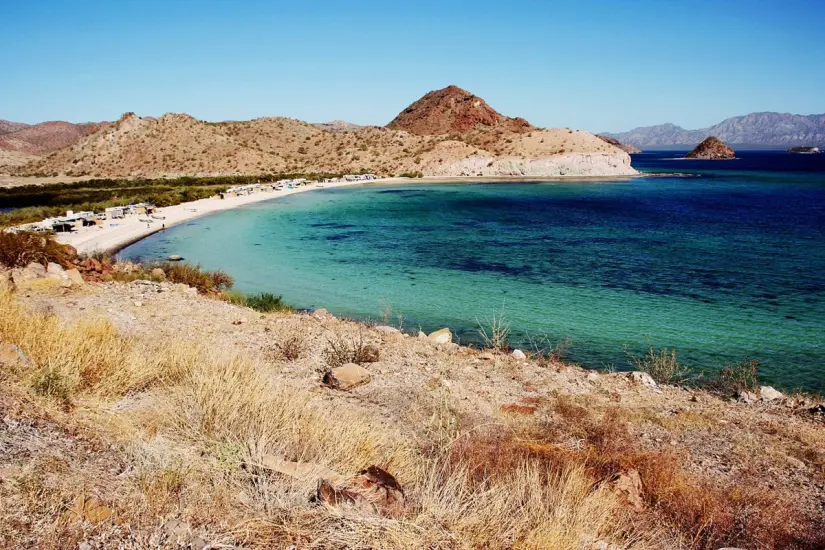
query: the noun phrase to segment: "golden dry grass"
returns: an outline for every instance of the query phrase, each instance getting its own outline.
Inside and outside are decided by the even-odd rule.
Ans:
[[[123,485],[117,513],[132,526],[155,526],[173,513],[219,542],[260,548],[296,543],[302,548],[580,548],[587,541],[634,542],[634,548],[652,547],[640,540],[612,492],[594,489],[594,476],[571,462],[549,472],[527,457],[496,477],[478,478],[469,462],[454,457],[457,434],[422,442],[352,406],[320,399],[309,391],[287,390],[256,361],[178,341],[147,341],[118,334],[108,322],[94,319],[65,325],[51,316],[26,311],[7,293],[0,295],[0,340],[18,345],[27,353],[35,367],[7,370],[9,382],[39,392],[30,407],[59,405],[69,412],[67,418],[93,427],[103,438],[121,445],[130,464],[129,475],[112,481]],[[322,506],[308,502],[318,480],[311,474],[294,480],[258,467],[266,455],[315,463],[347,475],[374,463],[393,473],[406,489],[408,501],[402,516],[386,517],[353,509]],[[38,513],[55,521],[39,535],[44,546],[58,547],[70,537],[57,517],[77,496],[78,484],[52,480],[48,500],[54,504]],[[24,482],[18,491],[27,498],[43,498]],[[72,471],[75,481],[83,478],[83,471]],[[14,526],[0,526],[6,533]]]

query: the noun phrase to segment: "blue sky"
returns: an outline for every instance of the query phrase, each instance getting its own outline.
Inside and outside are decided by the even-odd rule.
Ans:
[[[691,129],[710,125],[727,117],[762,110],[805,114],[825,112],[825,1],[666,0],[493,1],[246,1],[222,2],[177,0],[0,2],[0,30],[3,52],[0,56],[0,118],[31,123],[46,120],[113,120],[128,110],[155,117],[167,112],[185,112],[206,120],[248,119],[263,116],[288,116],[310,121],[344,119],[363,124],[385,124],[403,108],[428,91],[455,83],[482,97],[503,114],[524,117],[536,124],[615,132],[669,121]]]

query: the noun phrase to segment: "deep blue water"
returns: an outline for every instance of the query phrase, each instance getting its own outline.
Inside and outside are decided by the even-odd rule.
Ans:
[[[180,254],[207,267],[229,270],[243,291],[276,291],[298,307],[324,307],[340,315],[377,318],[387,304],[403,315],[408,329],[451,327],[466,341],[476,338],[477,321],[502,309],[512,323],[514,342],[526,347],[527,335],[545,335],[552,341],[571,338],[570,358],[590,367],[628,367],[624,346],[638,351],[648,344],[677,347],[681,361],[707,372],[747,357],[759,359],[763,380],[783,387],[825,391],[825,156],[738,152],[738,160],[712,162],[677,160],[684,153],[660,152],[633,156],[633,163],[640,171],[686,174],[618,179],[614,181],[375,185],[304,193],[202,218],[153,236],[124,250],[124,256],[149,258]]]

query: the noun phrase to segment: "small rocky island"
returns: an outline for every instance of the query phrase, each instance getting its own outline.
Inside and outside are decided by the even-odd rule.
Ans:
[[[707,138],[689,153],[684,157],[689,159],[712,160],[729,160],[735,158],[735,153],[733,149],[714,136]]]
[[[792,147],[786,151],[789,153],[800,154],[817,154],[821,152],[818,147],[800,146]]]

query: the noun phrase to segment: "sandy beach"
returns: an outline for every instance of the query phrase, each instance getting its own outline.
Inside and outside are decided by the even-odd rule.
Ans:
[[[212,197],[158,209],[154,214],[166,219],[154,219],[151,223],[141,222],[140,218],[144,219],[149,216],[131,216],[116,220],[105,220],[103,225],[82,228],[70,233],[58,234],[58,241],[75,247],[79,253],[89,253],[99,251],[114,252],[125,246],[161,230],[201,216],[245,205],[273,199],[293,194],[325,188],[330,188],[365,184],[361,181],[332,183],[312,184],[293,189],[265,191],[249,195],[227,198]],[[396,181],[400,178],[373,180],[367,183]]]

